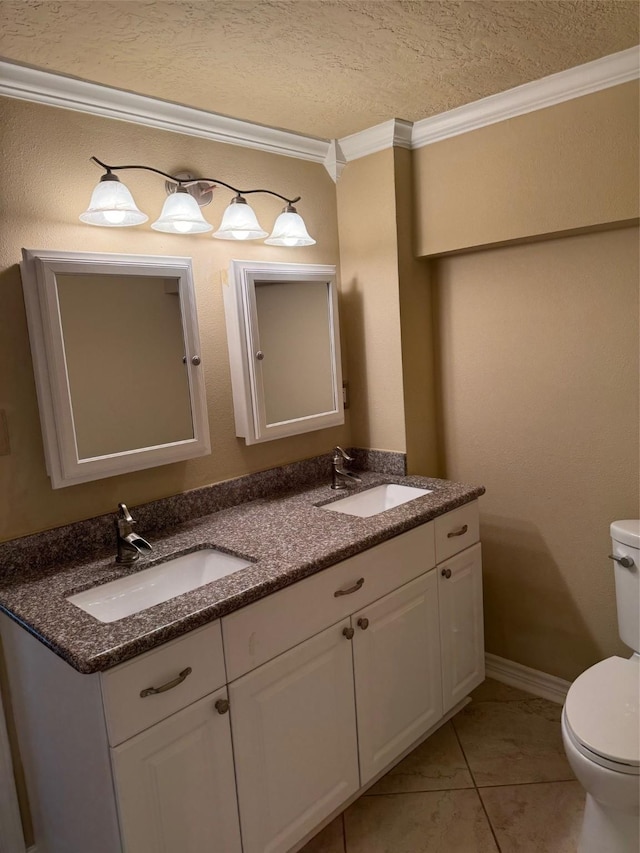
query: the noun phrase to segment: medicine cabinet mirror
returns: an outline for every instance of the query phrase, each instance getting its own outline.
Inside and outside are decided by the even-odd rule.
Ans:
[[[190,258],[24,250],[21,271],[48,473],[53,489],[182,460],[211,453]]]
[[[252,444],[341,424],[344,420],[335,266],[267,263],[233,260],[231,264],[227,283],[223,288],[237,436]]]

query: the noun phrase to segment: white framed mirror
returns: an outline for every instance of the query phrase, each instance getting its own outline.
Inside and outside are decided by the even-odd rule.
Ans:
[[[252,444],[337,425],[344,423],[337,291],[334,265],[287,264],[232,260],[228,280],[223,289],[232,381],[236,434]]]
[[[200,456],[211,452],[191,264],[191,258],[67,252],[23,249],[21,271],[48,473],[53,489]]]

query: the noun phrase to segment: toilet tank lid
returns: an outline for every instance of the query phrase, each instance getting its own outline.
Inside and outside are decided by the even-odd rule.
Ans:
[[[614,521],[610,527],[610,534],[612,539],[616,541],[634,548],[640,548],[640,520],[634,519]]]

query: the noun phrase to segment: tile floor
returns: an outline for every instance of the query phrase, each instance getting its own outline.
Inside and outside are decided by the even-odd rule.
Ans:
[[[488,679],[472,694],[473,702],[406,758],[305,846],[300,853],[575,853],[585,795],[565,759],[560,730],[561,706]]]

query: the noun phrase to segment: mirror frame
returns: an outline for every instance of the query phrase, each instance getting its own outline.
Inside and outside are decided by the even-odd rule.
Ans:
[[[254,261],[231,260],[228,279],[223,288],[236,432],[248,445],[343,424],[344,414],[336,268],[332,265],[292,264]],[[328,289],[329,328],[332,363],[332,384],[333,408],[328,411],[271,424],[266,423],[266,410],[261,365],[254,355],[260,348],[255,292],[255,284],[271,282],[326,282]]]
[[[206,455],[211,452],[203,369],[201,364],[194,365],[191,359],[200,354],[200,349],[191,259],[184,257],[132,255],[22,249],[23,259],[20,265],[42,431],[47,471],[54,489]],[[78,455],[56,282],[57,274],[94,274],[168,278],[178,280],[178,285],[194,437],[181,441],[82,459]],[[131,410],[123,410],[123,416],[130,416]]]

